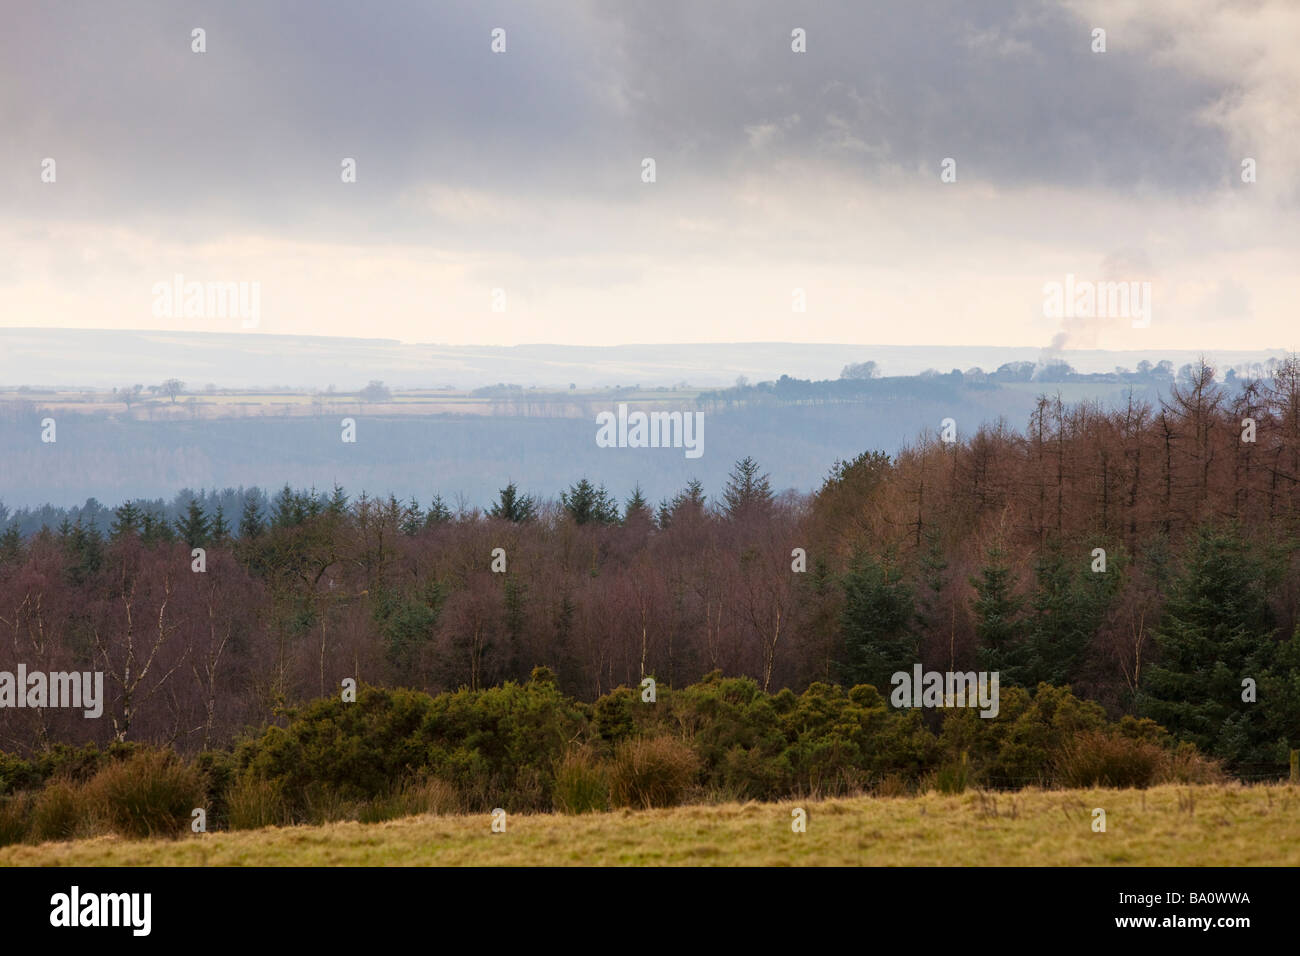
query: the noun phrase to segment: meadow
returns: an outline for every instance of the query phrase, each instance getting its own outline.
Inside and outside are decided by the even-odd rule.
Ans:
[[[952,796],[934,792],[911,796],[733,803],[572,815],[549,813],[507,815],[505,833],[492,833],[490,814],[418,815],[371,825],[352,822],[187,835],[178,839],[128,840],[115,836],[0,848],[0,866],[585,866],[660,865],[759,866],[1300,866],[1300,787],[1277,785],[1232,785],[1165,785],[1146,789],[1023,790],[1015,793],[974,791]],[[806,833],[792,832],[795,808],[806,811]],[[1106,832],[1094,832],[1094,809],[1106,810]]]

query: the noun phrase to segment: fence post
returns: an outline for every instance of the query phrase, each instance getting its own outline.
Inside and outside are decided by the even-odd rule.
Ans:
[[[1300,750],[1296,749],[1290,750],[1290,784],[1295,785],[1300,784]]]

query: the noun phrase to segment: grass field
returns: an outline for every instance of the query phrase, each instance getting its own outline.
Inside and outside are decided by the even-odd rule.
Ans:
[[[555,814],[509,816],[505,834],[491,832],[489,815],[412,817],[373,826],[350,823],[196,835],[178,840],[130,841],[112,837],[0,849],[0,865],[267,865],[745,865],[1032,865],[1097,866],[1300,865],[1300,788],[1281,786],[1170,786],[1146,790],[1092,790],[859,798],[767,804],[729,804],[571,816]],[[791,832],[792,808],[807,810],[807,832]],[[1106,833],[1093,832],[1093,808],[1106,810]]]

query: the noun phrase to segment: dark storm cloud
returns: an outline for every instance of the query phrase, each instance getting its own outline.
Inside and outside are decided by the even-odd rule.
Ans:
[[[1106,55],[1089,51],[1090,25],[1051,5],[1035,2],[778,3],[772,2],[413,3],[337,4],[289,2],[29,4],[12,11],[0,40],[1,208],[17,214],[121,221],[135,228],[157,228],[176,238],[205,235],[217,225],[357,240],[449,236],[460,224],[442,223],[411,201],[412,191],[431,184],[529,200],[634,202],[640,157],[656,156],[663,185],[723,188],[734,175],[816,167],[853,179],[937,173],[940,158],[956,156],[962,177],[1008,188],[1036,184],[1191,193],[1222,184],[1223,136],[1195,116],[1219,91],[1125,49],[1123,37],[1111,34]],[[58,195],[40,194],[38,163],[46,155],[59,162]],[[339,161],[355,156],[360,180],[349,192],[339,190]],[[508,32],[508,53],[489,52],[489,31],[498,25]],[[190,53],[191,28],[207,29],[207,54]],[[808,30],[808,53],[789,51],[793,27]]]

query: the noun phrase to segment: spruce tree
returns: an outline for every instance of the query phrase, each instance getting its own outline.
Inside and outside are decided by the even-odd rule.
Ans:
[[[212,522],[210,533],[210,538],[213,543],[220,543],[225,541],[230,537],[231,529],[229,523],[225,520],[224,511],[222,505],[218,503]]]
[[[652,522],[653,518],[647,501],[638,482],[634,489],[632,495],[625,504],[624,515],[624,524],[631,524],[640,521]]]
[[[139,535],[143,517],[141,510],[128,500],[122,504],[115,512],[115,519],[110,529],[110,537],[115,541],[127,536],[135,537]]]
[[[536,503],[533,497],[519,493],[515,483],[510,482],[507,486],[499,491],[499,501],[488,510],[488,517],[502,519],[517,523],[522,523],[532,520],[536,513]]]
[[[843,579],[844,601],[841,624],[845,647],[841,669],[844,680],[849,684],[868,683],[888,694],[891,676],[898,671],[911,672],[913,665],[918,662],[918,637],[913,625],[917,616],[913,592],[893,563],[860,551],[854,557]]]
[[[424,514],[416,498],[412,497],[409,503],[402,511],[400,529],[403,536],[414,537],[424,525]]]
[[[245,499],[239,523],[239,535],[241,540],[248,541],[255,539],[265,531],[265,525],[262,518],[257,494],[251,494]]]
[[[1006,563],[1006,555],[999,546],[994,545],[987,552],[987,562],[978,575],[969,581],[976,590],[976,598],[973,606],[976,634],[980,642],[979,655],[981,669],[989,671],[1003,671],[1009,661],[1008,654],[1023,634],[1024,628],[1020,614],[1024,600],[1015,593],[1011,568]]]
[[[1259,682],[1272,663],[1275,627],[1263,584],[1263,567],[1234,529],[1202,525],[1189,543],[1155,636],[1159,659],[1144,670],[1139,696],[1139,709],[1178,737],[1193,742],[1197,747],[1232,764],[1268,760],[1264,707],[1242,700],[1242,683],[1247,677]]]
[[[16,521],[9,525],[0,537],[0,564],[14,565],[21,562],[25,552],[23,539]]]
[[[176,521],[176,530],[180,538],[191,548],[205,547],[209,541],[212,526],[197,499],[191,498],[188,505],[185,517]]]
[[[751,457],[747,456],[737,462],[724,488],[723,499],[728,517],[737,519],[751,515],[765,515],[770,511],[774,497],[767,474],[760,474],[760,465]]]
[[[435,494],[431,502],[425,517],[425,521],[426,527],[447,522],[451,520],[452,516],[450,511],[444,502],[440,494]]]
[[[617,504],[607,491],[603,484],[598,487],[593,486],[587,479],[583,478],[560,495],[562,505],[574,522],[580,526],[588,523],[613,524],[619,520]]]

